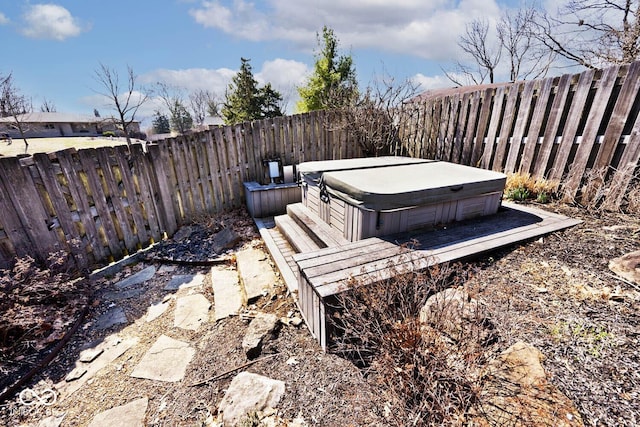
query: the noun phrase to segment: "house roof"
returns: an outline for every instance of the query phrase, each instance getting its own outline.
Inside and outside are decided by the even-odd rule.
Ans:
[[[92,115],[87,115],[70,113],[52,112],[32,112],[30,113],[18,115],[18,120],[27,123],[99,123],[105,121],[112,121],[112,117],[96,117]],[[14,122],[13,117],[0,118],[0,122]]]

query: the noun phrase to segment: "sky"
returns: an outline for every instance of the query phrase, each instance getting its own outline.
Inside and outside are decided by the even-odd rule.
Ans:
[[[454,61],[462,56],[457,42],[467,23],[474,18],[484,18],[494,23],[506,8],[518,7],[518,0],[200,0],[54,0],[47,2],[32,0],[0,0],[0,37],[3,58],[0,62],[0,75],[12,74],[16,85],[24,95],[31,97],[34,109],[38,110],[45,99],[52,102],[59,112],[92,114],[95,107],[104,116],[113,114],[110,104],[97,93],[101,88],[94,75],[101,63],[119,72],[121,80],[126,77],[127,68],[131,66],[141,86],[161,82],[190,90],[207,89],[223,97],[227,86],[239,67],[241,57],[250,58],[254,75],[261,84],[269,82],[284,95],[288,112],[292,112],[298,98],[296,87],[302,85],[313,68],[318,33],[325,24],[334,30],[342,54],[352,55],[360,85],[364,87],[384,75],[392,76],[396,81],[413,80],[422,90],[454,86],[445,76],[443,70],[453,70]],[[140,112],[140,119],[148,119],[161,104],[158,99],[152,99]]]

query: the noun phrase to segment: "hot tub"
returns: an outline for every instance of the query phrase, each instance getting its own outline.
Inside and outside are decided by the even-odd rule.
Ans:
[[[496,213],[499,207],[506,179],[505,174],[446,162],[402,157],[380,157],[374,158],[302,163],[299,168],[303,204],[351,241],[408,231]]]

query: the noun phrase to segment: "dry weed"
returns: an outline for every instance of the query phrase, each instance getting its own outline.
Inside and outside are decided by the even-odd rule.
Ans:
[[[534,199],[541,203],[545,203],[557,197],[559,182],[540,178],[533,178],[527,173],[513,173],[508,175],[504,192],[507,198],[512,200],[521,201],[529,199]]]
[[[386,280],[378,280],[374,277],[351,283],[352,290],[339,295],[333,310],[332,351],[347,357],[364,369],[387,403],[383,414],[393,425],[458,425],[479,402],[481,390],[481,366],[485,356],[485,333],[486,324],[479,317],[467,325],[457,334],[451,335],[451,317],[447,315],[445,308],[427,323],[419,322],[419,312],[431,295],[460,283],[469,274],[460,266],[437,265],[427,270],[401,271]]]

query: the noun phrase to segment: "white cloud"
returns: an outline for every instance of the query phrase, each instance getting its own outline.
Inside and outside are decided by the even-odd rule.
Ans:
[[[498,19],[500,9],[495,0],[437,0],[426,2],[419,0],[398,0],[394,2],[383,0],[327,0],[320,2],[302,2],[298,0],[268,0],[259,5],[243,0],[202,0],[198,6],[189,10],[196,22],[206,27],[214,28],[242,39],[258,41],[265,40],[285,40],[309,50],[316,46],[316,34],[325,24],[333,29],[344,48],[373,48],[413,55],[429,59],[447,60],[452,58],[458,50],[456,43],[459,35],[464,31],[465,23],[476,17],[483,16],[490,20]]]
[[[432,76],[426,76],[420,73],[414,75],[411,79],[418,87],[418,91],[420,92],[432,89],[446,88],[455,86],[444,74]]]
[[[4,25],[9,23],[10,21],[1,11],[0,13],[0,25]]]
[[[172,70],[168,69],[158,69],[140,76],[141,83],[146,84],[153,84],[159,82],[165,83],[171,86],[180,87],[190,91],[201,89],[207,89],[217,94],[222,95],[230,82],[236,71],[226,68],[213,69],[197,68]]]
[[[229,83],[238,71],[225,68],[214,69],[195,68],[181,70],[159,69],[140,76],[140,83],[150,85],[160,82],[176,87],[183,88],[188,92],[200,89],[210,90],[222,100]],[[297,100],[297,94],[296,87],[304,82],[309,70],[306,64],[296,61],[277,58],[263,63],[261,70],[256,71],[254,63],[254,76],[261,85],[270,82],[275,90],[280,91],[288,106],[292,106]],[[161,103],[151,109],[151,113],[156,109],[164,109]]]
[[[38,4],[30,6],[24,16],[25,26],[22,32],[25,35],[32,38],[61,40],[79,35],[83,30],[78,22],[67,9],[61,6],[53,4]]]
[[[288,113],[292,113],[295,106],[299,99],[297,87],[304,84],[307,76],[311,71],[306,64],[292,60],[278,59],[264,62],[261,71],[255,74],[255,78],[262,84],[269,82],[283,97],[284,108]]]

